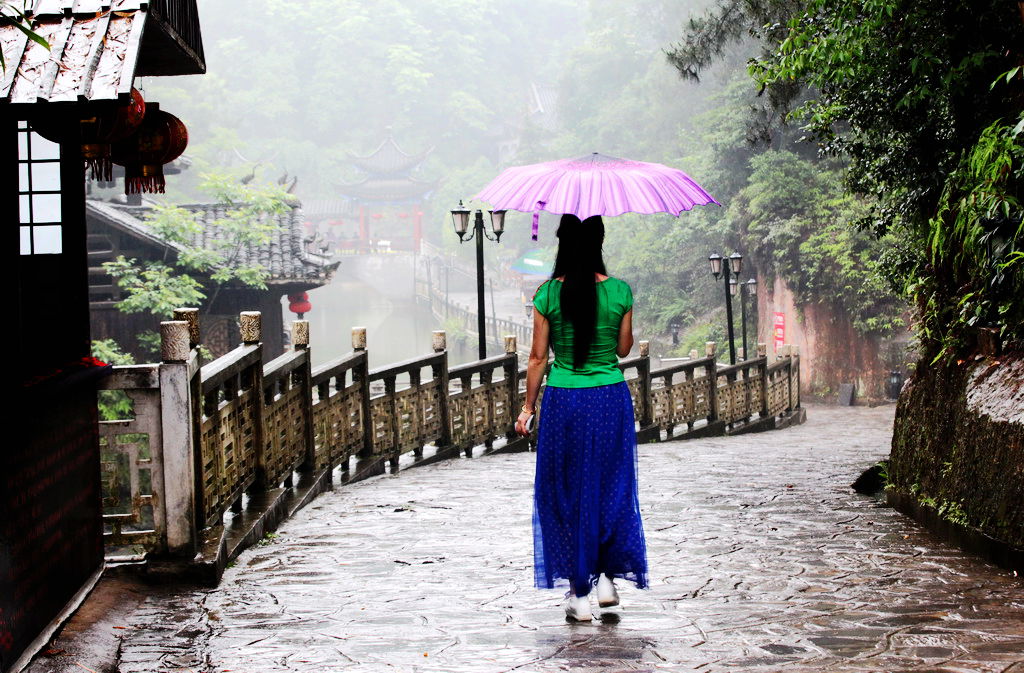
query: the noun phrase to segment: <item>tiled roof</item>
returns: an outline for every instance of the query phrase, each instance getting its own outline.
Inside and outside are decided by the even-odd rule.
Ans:
[[[269,271],[268,285],[299,282],[322,285],[329,281],[338,265],[327,256],[308,251],[305,244],[303,227],[304,219],[301,207],[297,204],[276,218],[280,225],[269,243],[243,249],[239,261],[242,265],[258,264]],[[182,246],[167,243],[155,235],[145,219],[151,208],[147,206],[130,206],[90,199],[86,201],[87,215],[150,244],[180,252]],[[229,207],[225,204],[192,204],[181,206],[195,214],[203,225],[191,243],[197,247],[208,247],[213,240],[223,238],[214,222],[225,215]]]
[[[160,13],[168,11],[168,0],[27,0],[24,10],[34,29],[49,45],[49,49],[29,39],[17,26],[9,22],[0,23],[0,41],[5,67],[0,74],[0,102],[22,104],[42,102],[76,102],[128,100],[135,75],[159,75],[197,73],[205,70],[194,1],[179,0],[173,21]],[[180,35],[170,48],[166,32],[187,28],[193,32],[190,45]]]
[[[408,154],[398,146],[390,134],[381,145],[367,156],[361,156],[350,154],[349,158],[354,165],[367,173],[377,176],[384,176],[405,175],[421,163],[432,152],[433,147],[417,155]]]
[[[6,65],[0,85],[0,100],[16,103],[104,100],[112,100],[130,93],[147,11],[140,8],[139,0],[121,0],[114,2],[115,10],[110,10],[111,3],[54,0],[50,1],[39,0],[34,11],[34,30],[50,44],[50,50],[30,40],[14,24],[0,25],[0,40]],[[70,13],[76,6],[87,6],[91,13]],[[69,14],[65,16],[62,5],[68,5]],[[103,4],[107,5],[108,11],[99,12]]]
[[[545,130],[551,131],[557,128],[559,120],[557,105],[558,99],[558,90],[555,86],[531,83],[529,110],[529,118],[532,123]]]

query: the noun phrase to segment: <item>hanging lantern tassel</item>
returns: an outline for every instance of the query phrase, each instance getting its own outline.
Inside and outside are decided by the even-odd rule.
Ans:
[[[112,174],[113,164],[111,160],[110,149],[110,144],[82,144],[82,151],[83,157],[90,172],[92,180],[110,182],[113,180]]]
[[[33,121],[33,129],[46,138],[55,142],[73,142],[80,143],[83,158],[93,180],[110,182],[113,178],[111,148],[112,143],[126,139],[137,130],[145,118],[146,104],[141,93],[133,87],[129,102],[123,105],[101,108],[80,118],[77,123],[68,123],[63,115],[44,117]]]
[[[162,167],[180,156],[185,150],[188,140],[187,128],[177,117],[159,109],[159,103],[149,103],[146,108],[145,117],[135,134],[113,145],[112,154],[113,162],[125,167],[125,194],[164,193],[166,184]]]
[[[125,194],[153,193],[165,193],[166,181],[161,166],[156,167],[142,166],[125,166]]]

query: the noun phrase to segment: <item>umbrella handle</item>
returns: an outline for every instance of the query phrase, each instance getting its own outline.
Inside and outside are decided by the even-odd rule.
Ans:
[[[539,210],[535,210],[532,218],[531,237],[532,241],[537,241],[539,232]],[[543,201],[538,201],[537,204],[538,208],[543,208],[547,203]]]

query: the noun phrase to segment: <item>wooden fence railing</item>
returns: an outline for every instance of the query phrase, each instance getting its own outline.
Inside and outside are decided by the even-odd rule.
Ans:
[[[396,465],[405,453],[422,459],[428,446],[435,456],[471,454],[474,446],[526,450],[530,442],[514,434],[514,423],[525,394],[525,375],[514,334],[504,337],[504,354],[449,368],[445,332],[434,331],[432,354],[372,370],[368,366],[366,329],[352,330],[352,352],[313,369],[306,321],[293,322],[293,350],[264,363],[259,312],[246,312],[240,315],[242,345],[200,368],[197,355],[198,321],[195,309],[179,309],[175,320],[161,324],[163,363],[116,368],[105,387],[125,391],[135,400],[134,418],[104,423],[101,433],[107,453],[128,466],[127,477],[107,482],[125,493],[106,512],[111,545],[137,544],[157,553],[193,555],[204,530],[220,525],[229,511],[241,512],[246,495],[293,488],[295,475],[351,474],[353,462],[359,474],[368,466]],[[716,362],[714,344],[709,342],[704,359],[694,357],[652,371],[647,342],[640,342],[639,355],[620,361],[633,401],[640,441],[745,431],[772,427],[799,407],[799,358],[790,346],[772,363],[759,344],[758,357],[727,367]],[[152,475],[140,479],[142,469]]]

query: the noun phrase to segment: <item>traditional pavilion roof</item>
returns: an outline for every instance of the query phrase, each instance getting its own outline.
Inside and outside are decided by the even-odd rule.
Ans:
[[[28,0],[25,10],[36,32],[49,43],[49,49],[31,40],[12,23],[0,24],[0,42],[6,66],[0,76],[0,102],[26,104],[41,102],[83,102],[128,99],[135,76],[190,74],[206,72],[195,0],[39,0]]]
[[[406,175],[415,168],[433,151],[432,147],[418,154],[410,154],[401,149],[390,134],[371,154],[363,156],[352,154],[348,155],[351,162],[359,169],[372,176],[387,176]]]
[[[327,256],[307,250],[303,228],[305,217],[297,202],[287,212],[274,216],[280,226],[267,244],[247,246],[242,251],[239,263],[245,265],[258,264],[269,271],[268,284],[286,284],[297,283],[324,285],[329,281],[338,265]],[[91,199],[86,200],[87,215],[113,228],[151,245],[176,252],[183,252],[183,246],[165,241],[156,235],[146,221],[146,217],[153,209],[148,206],[129,206]],[[213,241],[224,237],[213,222],[225,215],[231,206],[224,204],[192,204],[181,206],[195,214],[203,225],[190,243],[196,247],[209,247]]]
[[[376,150],[365,156],[349,155],[351,162],[364,174],[362,179],[351,183],[342,183],[338,188],[338,193],[355,204],[363,203],[390,204],[395,205],[420,201],[428,197],[437,188],[437,182],[426,181],[413,177],[412,173],[433,150],[433,147],[417,155],[407,153],[399,147],[390,133]]]
[[[533,124],[544,130],[551,131],[557,128],[559,120],[557,105],[559,91],[557,87],[550,85],[531,83],[529,94],[528,117]]]
[[[417,180],[413,178],[381,179],[368,178],[362,181],[354,183],[345,183],[339,186],[339,191],[346,196],[359,202],[369,202],[399,204],[420,201],[428,197],[437,188],[437,183]]]

